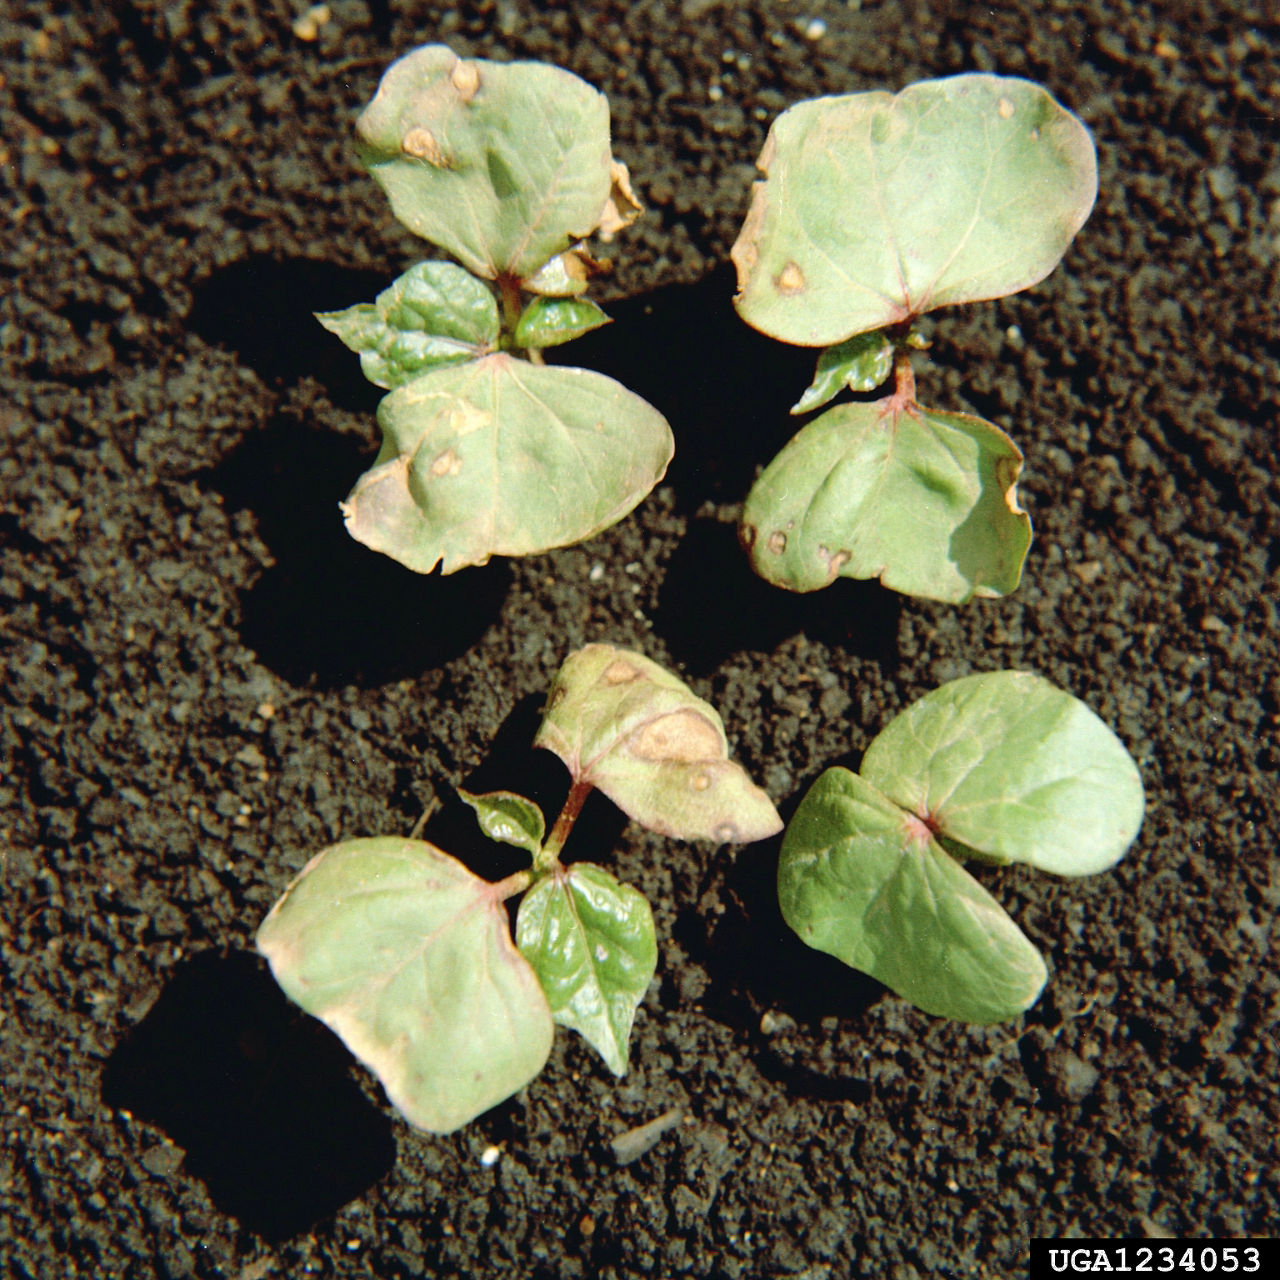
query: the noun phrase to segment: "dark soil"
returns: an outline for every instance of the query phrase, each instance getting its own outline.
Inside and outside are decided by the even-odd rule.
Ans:
[[[1020,1277],[1031,1236],[1276,1235],[1280,1184],[1275,941],[1280,497],[1277,485],[1280,25],[1270,0],[865,1],[805,0],[401,3],[335,0],[314,41],[292,34],[296,0],[0,4],[0,172],[6,192],[0,320],[2,755],[0,1270],[28,1280],[170,1277]],[[1083,698],[1117,729],[1142,766],[1150,804],[1142,837],[1113,874],[1069,883],[1010,869],[985,878],[1050,960],[1047,992],[1021,1022],[986,1030],[931,1019],[791,937],[771,894],[777,842],[720,850],[649,837],[594,800],[569,851],[605,861],[656,905],[660,976],[641,1010],[625,1081],[564,1032],[543,1075],[517,1097],[449,1138],[410,1131],[334,1038],[279,996],[251,942],[259,919],[307,857],[337,837],[406,831],[435,802],[427,835],[484,868],[456,786],[528,787],[553,808],[566,788],[558,761],[528,749],[543,689],[568,650],[591,639],[631,645],[676,668],[723,711],[736,755],[789,814],[822,767],[854,759],[894,712],[948,677],[1005,666],[1036,670]],[[1040,79],[1093,128],[1101,157],[1099,206],[1059,270],[1027,294],[938,316],[918,380],[927,403],[989,415],[1021,443],[1037,537],[1023,585],[1009,600],[936,607],[855,582],[796,599],[757,584],[735,546],[732,519],[754,471],[795,428],[786,415],[812,360],[749,332],[732,312],[726,261],[769,119],[791,101],[977,68]],[[650,212],[614,250],[613,327],[575,345],[572,358],[620,377],[668,413],[679,445],[670,477],[633,517],[583,547],[422,579],[346,540],[336,507],[375,448],[374,389],[307,313],[366,299],[420,253],[353,158],[350,123],[392,57],[430,39],[482,57],[557,60],[609,93],[616,140]],[[687,1119],[639,1161],[618,1165],[609,1139],[679,1104]]]

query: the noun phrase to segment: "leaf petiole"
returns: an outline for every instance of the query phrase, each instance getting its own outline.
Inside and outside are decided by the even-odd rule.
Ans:
[[[550,872],[559,861],[559,855],[580,813],[587,796],[593,788],[593,784],[583,779],[575,779],[551,832],[534,859],[533,872],[539,876]]]

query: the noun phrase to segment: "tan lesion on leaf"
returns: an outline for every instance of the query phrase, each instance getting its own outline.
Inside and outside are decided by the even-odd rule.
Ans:
[[[448,410],[448,424],[455,436],[460,437],[489,426],[493,414],[458,396]]]
[[[480,87],[481,79],[479,68],[475,62],[459,59],[455,64],[450,74],[450,82],[463,103],[469,103]]]
[[[459,474],[462,465],[461,460],[453,449],[447,449],[435,458],[430,468],[431,474],[436,477],[453,476]]]
[[[603,241],[607,243],[620,231],[632,224],[644,210],[634,193],[626,164],[611,159],[611,189],[600,218],[598,233]]]
[[[434,167],[447,169],[452,167],[452,161],[444,152],[432,131],[422,126],[418,126],[409,130],[401,140],[401,149],[406,155],[423,160]]]
[[[1020,455],[1014,457],[1004,457],[997,459],[995,466],[997,484],[1000,486],[1005,503],[1009,511],[1015,516],[1025,514],[1025,510],[1020,506],[1017,490],[1017,481],[1022,465],[1022,459]]]
[[[803,292],[807,287],[807,282],[801,267],[793,260],[789,260],[775,278],[774,282],[778,292],[789,296]]]
[[[691,763],[717,760],[723,757],[723,746],[717,729],[702,715],[693,709],[682,709],[664,714],[641,726],[631,735],[629,746],[631,753],[643,760]]]
[[[603,671],[603,678],[605,683],[612,686],[630,682],[639,678],[641,674],[638,668],[622,659],[616,659]]]

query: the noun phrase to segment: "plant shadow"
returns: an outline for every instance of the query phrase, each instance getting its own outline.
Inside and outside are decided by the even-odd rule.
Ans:
[[[356,303],[370,302],[392,281],[381,273],[342,266],[322,259],[283,259],[253,254],[217,270],[196,284],[188,326],[208,343],[234,352],[270,386],[289,387],[308,377],[321,382],[334,406],[349,412],[371,413],[385,391],[372,385],[362,376],[359,359],[313,318],[314,312],[339,310]]]
[[[655,626],[677,659],[691,672],[707,675],[738,650],[770,652],[795,633],[876,663],[890,673],[899,665],[897,641],[902,598],[874,582],[839,579],[820,592],[797,594],[774,587],[755,574],[738,543],[734,527],[712,520],[694,520],[670,558],[654,618]]]
[[[758,467],[768,461],[799,427],[788,411],[812,376],[818,351],[779,343],[749,328],[733,310],[734,274],[727,266],[714,270],[695,285],[675,285],[608,305],[614,323],[594,331],[555,353],[558,362],[580,364],[611,376],[651,403],[670,420],[677,444],[668,478],[684,511],[693,512],[704,502],[742,502]]]
[[[336,503],[368,460],[357,441],[318,431],[282,417],[262,431],[249,436],[199,479],[224,495],[230,508],[250,510],[274,561],[242,596],[242,637],[263,663],[296,686],[339,687],[352,682],[372,687],[419,674],[451,660],[475,644],[500,613],[510,582],[510,568],[502,561],[447,576],[418,574],[359,544],[346,533]]]
[[[213,1203],[248,1229],[275,1243],[299,1234],[366,1192],[393,1167],[396,1151],[389,1120],[368,1101],[351,1074],[352,1057],[333,1033],[289,1003],[259,959],[246,953],[202,953],[180,964],[148,1013],[107,1061],[102,1084],[103,1102],[163,1131],[185,1155],[186,1172],[205,1183]]]
[[[492,740],[484,761],[468,776],[464,788],[474,795],[503,790],[515,792],[539,805],[549,832],[569,791],[569,775],[563,763],[551,751],[533,747],[545,700],[542,695],[528,695],[518,702]],[[480,830],[475,812],[456,794],[439,797],[441,804],[424,825],[422,836],[453,855],[477,875],[495,881],[529,866],[530,856],[515,847],[490,841]],[[562,853],[563,863],[586,859],[601,861],[618,845],[627,822],[625,815],[602,794],[594,790],[588,797]]]
[[[781,1014],[797,1023],[799,1039],[810,1042],[825,1018],[856,1021],[888,991],[882,983],[805,944],[785,922],[778,903],[776,882],[778,838],[740,849],[733,863],[717,876],[718,913],[709,918],[703,906],[681,912],[674,928],[675,938],[711,980],[699,1003],[704,1013],[730,1027],[751,1045],[754,1062],[765,1077],[785,1085],[788,1091],[826,1101],[864,1101],[871,1095],[871,1084],[856,1075],[822,1071],[804,1064],[814,1056],[807,1051],[789,1057],[762,1027],[763,1016]]]

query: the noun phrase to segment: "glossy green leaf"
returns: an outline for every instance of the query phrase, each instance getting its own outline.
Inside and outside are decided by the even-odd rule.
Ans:
[[[809,412],[827,403],[845,388],[858,392],[872,391],[883,384],[892,372],[894,356],[894,345],[883,331],[874,331],[854,336],[823,351],[818,359],[813,382],[790,412],[795,415]]]
[[[1030,519],[1017,503],[1016,484],[1022,461],[1020,452],[997,427],[977,417],[905,406],[892,397],[878,402],[838,405],[807,425],[781,451],[756,482],[744,507],[740,534],[758,575],[792,591],[813,591],[830,583],[837,576],[880,579],[886,587],[912,595],[959,603],[975,596],[1005,595],[1018,585],[1031,537]]]
[[[427,45],[393,62],[356,126],[361,157],[389,197],[396,217],[415,233],[442,247],[475,274],[492,279],[505,275],[523,280],[599,227],[611,205],[614,173],[610,152],[608,104],[603,95],[571,73],[543,63],[461,60],[444,45]]]
[[[585,540],[625,517],[662,477],[674,449],[670,429],[658,411],[611,379],[583,369],[535,365],[500,352],[459,367],[433,371],[389,394],[379,405],[378,418],[385,440],[373,467],[360,478],[343,508],[348,530],[359,541],[424,574],[442,562],[444,573],[486,562],[493,554],[524,555]]]
[[[1035,674],[1004,670],[951,681],[921,699],[892,721],[866,750],[861,775],[901,807],[932,821],[939,834],[994,860],[1024,862],[1046,871],[1071,876],[1099,873],[1119,860],[1138,833],[1144,814],[1143,788],[1137,766],[1112,730],[1082,702]]]
[[[1088,129],[1041,87],[1021,79],[977,73],[912,84],[896,95],[872,92],[802,101],[776,119],[757,164],[767,178],[755,185],[750,212],[731,254],[738,271],[737,310],[750,325],[782,341],[823,347],[861,332],[901,323],[941,306],[998,297],[1032,286],[1051,272],[1088,216],[1096,196],[1096,159]]]
[[[558,866],[555,873],[539,881],[520,902],[516,929],[517,945],[540,979],[555,1021],[578,1032],[599,1052],[615,1075],[624,1076],[628,1062],[628,1044],[635,1012],[656,970],[657,950],[652,913],[644,896],[593,864],[580,863],[567,867]]]
[[[778,876],[779,903],[785,920],[807,944],[869,974],[926,1012],[976,1023],[993,1023],[1015,1016],[1035,1002],[1047,977],[1041,955],[993,898],[934,840],[927,830],[864,779],[842,768],[824,771],[797,809],[782,842]]]
[[[511,940],[505,906],[495,886],[474,876],[456,860],[426,842],[390,837],[347,841],[317,854],[272,909],[257,933],[257,945],[288,997],[326,1023],[379,1079],[392,1103],[416,1126],[437,1133],[456,1129],[520,1089],[538,1073],[548,1057],[554,1032],[550,1010],[536,975]]]
[[[531,301],[519,318],[514,333],[515,346],[522,348],[544,348],[559,345],[609,323],[610,319],[602,309],[588,299],[557,297],[537,297]]]
[[[574,778],[599,788],[632,819],[659,833],[680,838],[746,843],[775,834],[783,826],[771,801],[729,757],[722,722],[715,710],[660,666],[636,652],[595,643],[569,655],[556,676],[534,744],[558,754]]]
[[[497,303],[489,287],[458,265],[438,261],[417,263],[378,296],[375,304],[358,304],[344,310],[315,315],[322,325],[360,355],[363,373],[375,386],[395,388],[431,369],[471,361],[496,348],[500,330]]]
[[[536,856],[540,850],[545,833],[545,820],[541,810],[534,802],[516,793],[505,791],[474,794],[460,788],[456,794],[475,811],[481,829],[489,839],[518,847]]]

